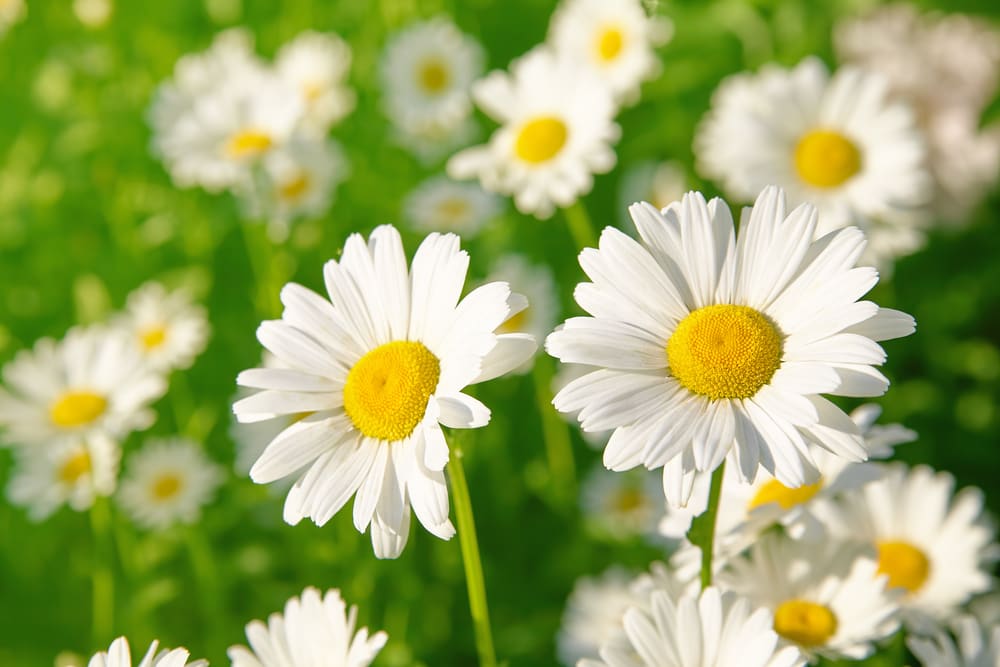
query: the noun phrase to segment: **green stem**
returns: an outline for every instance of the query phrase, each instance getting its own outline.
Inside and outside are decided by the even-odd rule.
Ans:
[[[532,371],[536,400],[542,423],[543,435],[550,472],[556,497],[562,502],[572,503],[576,495],[575,464],[568,424],[556,412],[551,403],[553,397],[551,389],[552,369],[550,359],[538,358],[535,363]]]
[[[470,496],[462,463],[463,453],[460,447],[453,442],[448,469],[457,523],[457,530],[462,554],[471,612],[480,667],[496,667],[497,663],[495,653],[490,624],[484,579]]]
[[[198,526],[184,527],[186,545],[194,577],[203,602],[203,624],[205,639],[210,655],[219,655],[225,651],[224,639],[220,633],[220,622],[224,616],[224,608],[219,584],[220,580],[210,546]]]
[[[112,566],[111,510],[108,497],[96,497],[89,512],[93,543],[92,586],[92,642],[95,647],[103,647],[110,643],[113,629],[114,615],[114,580]]]
[[[598,238],[588,214],[586,210],[579,200],[563,210],[568,224],[569,230],[579,251],[587,247],[598,248]]]
[[[709,502],[705,516],[708,529],[702,548],[701,576],[701,586],[703,590],[712,584],[713,570],[712,565],[714,549],[716,522],[725,466],[725,461],[713,472],[711,479]]]
[[[277,317],[280,313],[280,300],[276,289],[272,287],[273,277],[273,250],[271,242],[267,237],[265,225],[244,221],[240,223],[255,288],[253,301],[259,316],[263,318]]]

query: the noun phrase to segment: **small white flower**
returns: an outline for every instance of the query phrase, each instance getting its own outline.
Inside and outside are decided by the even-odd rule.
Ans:
[[[158,640],[154,640],[145,655],[135,667],[207,667],[209,663],[205,660],[196,660],[188,663],[189,655],[188,650],[183,648],[171,649],[163,649],[157,652]],[[125,637],[119,637],[112,642],[107,652],[98,652],[89,660],[88,667],[132,667],[132,663],[129,644]]]
[[[932,639],[914,636],[908,637],[907,646],[919,660],[922,667],[997,667],[1000,663],[1000,625],[994,625],[985,629],[974,617],[964,616],[955,620],[952,625],[957,642],[943,632],[938,632]]]
[[[425,167],[437,167],[445,157],[449,157],[456,151],[469,145],[480,137],[480,128],[474,118],[470,116],[448,128],[431,127],[422,129],[393,127],[389,136],[391,141],[411,154]]]
[[[322,137],[333,126],[353,110],[355,103],[355,93],[345,85],[352,59],[350,46],[336,34],[305,31],[279,49],[275,59],[275,69],[280,77],[292,83],[298,92],[304,111],[303,125]]]
[[[500,281],[508,283],[512,289],[522,294],[527,298],[529,306],[507,320],[499,329],[503,332],[525,332],[531,335],[537,340],[541,340],[554,328],[559,309],[555,282],[551,269],[546,265],[532,264],[524,256],[517,254],[507,254],[496,259],[486,282]],[[530,359],[512,372],[519,373],[530,372],[534,362]]]
[[[453,232],[467,238],[473,237],[489,222],[496,218],[501,210],[501,202],[497,196],[482,189],[478,184],[455,182],[445,176],[437,176],[424,181],[407,195],[403,203],[404,216],[416,230],[424,232]]]
[[[621,474],[612,474],[600,465],[596,465],[581,484],[581,506],[587,522],[597,533],[621,540],[637,536],[655,535],[658,521],[664,504],[662,486],[656,474],[644,469],[637,469]]]
[[[538,48],[510,63],[510,73],[495,71],[473,85],[473,97],[481,109],[502,125],[492,135],[488,144],[467,149],[453,156],[447,164],[448,174],[454,178],[478,178],[486,190],[512,195],[518,210],[543,218],[550,217],[556,206],[567,207],[592,188],[593,174],[609,172],[617,160],[612,145],[619,139],[620,129],[613,121],[615,107],[609,91],[596,77],[571,59],[558,57],[544,48]]]
[[[118,498],[120,504],[136,523],[146,528],[163,530],[177,523],[191,524],[198,520],[202,507],[208,503],[223,480],[222,468],[213,463],[196,443],[182,438],[150,439],[141,450],[131,455],[127,463],[127,471],[121,483]]]
[[[192,302],[190,295],[184,290],[167,291],[161,283],[149,282],[130,293],[121,320],[121,325],[129,331],[145,359],[155,370],[165,372],[190,367],[194,360],[205,348],[210,332],[207,315],[204,308]]]
[[[661,211],[675,201],[680,201],[689,188],[687,184],[687,177],[683,168],[679,163],[671,161],[657,162],[651,160],[630,165],[622,176],[619,185],[618,208],[622,213],[622,227],[631,233],[635,230],[627,213],[628,207],[637,202],[646,201]]]
[[[365,667],[371,664],[388,639],[386,632],[379,631],[369,636],[367,628],[355,629],[357,622],[357,606],[348,608],[337,589],[328,590],[322,597],[316,588],[307,587],[300,597],[292,597],[287,601],[283,613],[273,613],[268,618],[267,624],[256,619],[246,625],[246,635],[250,648],[237,645],[227,649],[233,667]]]

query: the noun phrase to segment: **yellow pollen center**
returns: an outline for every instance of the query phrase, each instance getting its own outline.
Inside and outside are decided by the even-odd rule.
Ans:
[[[253,158],[258,156],[270,149],[273,143],[271,137],[267,133],[249,128],[240,131],[231,136],[226,145],[226,153],[230,158],[237,159]]]
[[[434,94],[440,93],[449,86],[450,76],[449,71],[444,64],[436,60],[427,60],[419,66],[417,75],[421,88],[426,92]]]
[[[878,543],[878,573],[888,575],[888,588],[901,588],[910,593],[916,592],[924,585],[930,573],[930,561],[921,550],[906,542],[898,541],[884,541]]]
[[[374,348],[357,361],[348,374],[343,392],[344,408],[356,428],[368,437],[389,441],[398,441],[408,437],[424,417],[428,400],[436,388],[440,374],[440,362],[422,343],[409,341],[396,341]]]
[[[501,333],[514,333],[523,332],[526,325],[530,319],[529,308],[524,309],[513,315],[505,321],[498,327],[497,331]]]
[[[313,102],[319,98],[322,95],[324,88],[321,84],[313,82],[309,82],[302,85],[303,94],[307,102]]]
[[[857,174],[862,167],[862,156],[856,145],[849,139],[839,132],[819,129],[809,132],[800,138],[795,148],[794,155],[795,168],[800,178],[809,185],[820,188],[830,188],[839,186]]]
[[[453,223],[465,219],[470,212],[470,205],[466,200],[459,198],[450,198],[441,201],[438,205],[437,209],[439,216],[445,220]]]
[[[613,498],[612,507],[615,511],[623,513],[629,513],[638,510],[646,505],[646,500],[644,495],[639,489],[623,489],[616,494]]]
[[[568,129],[564,122],[558,118],[550,116],[539,116],[525,123],[519,131],[515,144],[515,152],[518,158],[532,164],[544,163],[557,155],[565,144],[568,136]]]
[[[165,327],[161,325],[153,325],[142,330],[139,335],[140,341],[143,347],[146,351],[150,351],[159,347],[165,342],[167,333]]]
[[[692,392],[715,400],[753,397],[760,388],[769,382],[781,363],[782,338],[776,326],[763,314],[749,307],[734,305],[710,305],[693,311],[679,323],[667,343],[666,352],[670,371],[680,384]]]
[[[56,426],[64,428],[71,428],[88,424],[94,421],[104,413],[107,406],[107,402],[104,396],[88,390],[70,390],[61,395],[50,407],[50,419]]]
[[[151,494],[155,501],[166,501],[174,497],[181,490],[183,483],[181,477],[173,473],[162,474],[151,486]]]
[[[289,200],[296,200],[303,196],[308,191],[311,186],[311,180],[309,176],[306,172],[301,172],[296,177],[285,182],[279,187],[279,194],[282,199]]]
[[[805,503],[816,495],[823,486],[822,479],[815,483],[793,488],[788,487],[775,479],[763,484],[747,505],[748,511],[760,506],[776,503],[784,510],[789,510],[798,505]]]
[[[826,606],[803,600],[793,599],[784,602],[776,609],[774,617],[774,629],[778,634],[792,642],[808,647],[813,647],[823,645],[836,633],[838,622],[834,613]]]
[[[596,51],[600,60],[606,63],[614,60],[620,53],[624,44],[624,36],[620,29],[616,27],[608,27],[601,31],[596,41]]]
[[[88,452],[84,449],[74,454],[65,460],[58,470],[57,477],[60,482],[66,485],[72,485],[91,470],[91,460]]]

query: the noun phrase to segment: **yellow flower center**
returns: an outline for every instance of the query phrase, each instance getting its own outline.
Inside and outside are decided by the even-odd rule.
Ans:
[[[86,449],[82,449],[66,459],[57,471],[57,477],[60,482],[66,485],[72,485],[91,470],[91,459]]]
[[[784,602],[776,609],[774,619],[774,629],[778,634],[792,642],[808,647],[820,646],[826,643],[836,632],[838,625],[837,619],[833,612],[826,606],[803,600],[792,599]]]
[[[312,103],[320,97],[324,91],[324,87],[322,84],[314,82],[308,82],[302,85],[303,94],[308,103]]]
[[[69,390],[64,393],[50,405],[50,419],[57,427],[70,428],[86,425],[94,421],[104,413],[107,407],[107,401],[104,396],[88,390]]]
[[[147,351],[151,351],[159,347],[165,342],[167,334],[166,328],[162,325],[152,325],[140,331],[139,337],[143,348]]]
[[[898,541],[884,541],[878,543],[878,573],[888,575],[888,588],[901,588],[910,593],[916,592],[924,585],[930,573],[930,561],[921,550],[906,542]]]
[[[467,201],[457,197],[453,197],[441,201],[437,206],[437,211],[440,217],[451,223],[456,223],[463,220],[469,215],[471,207]]]
[[[271,148],[273,141],[267,133],[251,128],[240,131],[231,136],[226,145],[226,154],[233,159],[244,159],[257,157]]]
[[[450,73],[448,69],[444,64],[437,60],[428,60],[421,64],[418,69],[417,77],[421,87],[425,92],[436,94],[441,92],[449,85],[450,79]]]
[[[555,157],[565,145],[568,135],[568,130],[566,125],[561,119],[550,116],[540,116],[526,122],[520,129],[515,144],[515,153],[521,160],[533,164],[543,163]]]
[[[154,500],[160,502],[169,500],[178,494],[183,485],[183,481],[181,477],[174,473],[167,473],[158,477],[151,486],[151,494]]]
[[[782,350],[782,338],[776,326],[763,314],[749,307],[734,305],[711,305],[693,311],[681,321],[667,343],[666,350],[670,371],[680,384],[692,392],[715,400],[753,397],[761,387],[768,383],[780,365]]]
[[[640,490],[633,488],[628,488],[619,491],[612,499],[612,509],[621,513],[631,513],[645,506],[646,504],[646,499],[644,495]]]
[[[602,62],[607,63],[614,60],[620,53],[624,44],[624,36],[621,30],[616,27],[613,26],[602,29],[595,42],[597,55]]]
[[[296,200],[303,196],[311,187],[311,179],[305,171],[299,173],[296,177],[284,182],[279,189],[279,195],[282,199],[289,200]]]
[[[498,327],[497,331],[501,333],[514,333],[523,332],[530,318],[529,313],[529,308],[525,308],[512,316],[505,321]]]
[[[820,188],[830,188],[839,186],[857,174],[862,167],[862,156],[856,145],[849,139],[839,132],[819,129],[808,132],[797,143],[794,153],[794,162],[799,177],[809,185]]]
[[[389,441],[398,441],[408,437],[424,417],[428,400],[437,385],[440,374],[440,362],[422,343],[409,341],[395,341],[375,348],[364,355],[349,371],[343,392],[344,408],[356,428],[368,437]]]
[[[763,484],[747,505],[748,512],[757,507],[772,503],[778,504],[782,509],[787,511],[796,506],[805,503],[816,495],[823,486],[823,481],[819,480],[815,483],[793,488],[788,487],[775,479]]]

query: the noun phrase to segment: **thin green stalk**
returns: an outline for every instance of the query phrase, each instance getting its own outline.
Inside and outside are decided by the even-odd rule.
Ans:
[[[92,583],[92,642],[95,647],[105,646],[111,641],[114,621],[114,579],[112,567],[112,559],[111,510],[108,497],[96,497],[89,512],[93,544]]]
[[[259,316],[263,318],[277,317],[280,313],[280,301],[276,286],[272,286],[273,278],[273,251],[271,242],[267,237],[266,229],[264,224],[257,224],[244,221],[240,225],[254,282],[255,291],[253,302]]]
[[[220,580],[210,546],[198,526],[184,527],[185,541],[194,576],[203,604],[202,625],[204,629],[205,641],[211,655],[221,654],[226,648],[225,639],[220,633],[220,623],[224,617],[224,607],[220,587]]]
[[[575,464],[568,423],[559,417],[551,403],[553,397],[551,389],[552,366],[548,358],[538,358],[535,363],[532,371],[536,400],[542,424],[544,440],[550,473],[553,481],[554,495],[560,502],[572,503],[576,496]]]
[[[587,247],[598,248],[598,238],[588,213],[582,204],[579,200],[563,210],[568,224],[569,230],[579,251]]]
[[[453,442],[448,469],[457,522],[457,529],[463,560],[470,607],[474,628],[476,645],[480,667],[496,667],[497,663],[490,625],[485,585],[470,496],[462,463],[463,453],[460,447]]]
[[[714,549],[716,522],[725,466],[725,460],[713,473],[711,480],[709,503],[704,515],[707,528],[702,546],[701,572],[700,574],[702,591],[712,584],[713,571],[712,564]]]

